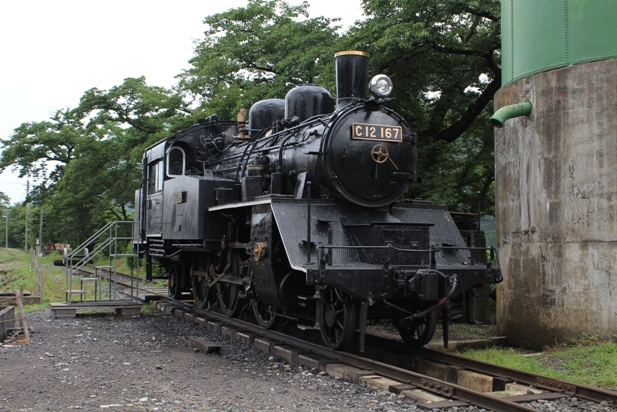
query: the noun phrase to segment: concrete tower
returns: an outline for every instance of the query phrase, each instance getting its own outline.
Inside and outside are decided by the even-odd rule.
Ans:
[[[502,86],[495,98],[495,125],[504,127],[495,129],[497,241],[505,280],[498,288],[498,329],[515,343],[539,347],[580,338],[585,333],[610,338],[617,330],[617,0],[561,0],[539,1],[502,0]]]

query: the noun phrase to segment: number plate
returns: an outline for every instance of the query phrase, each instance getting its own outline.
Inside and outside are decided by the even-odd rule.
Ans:
[[[352,131],[351,133],[352,139],[397,142],[402,142],[402,126],[395,126],[359,123],[352,123]]]
[[[181,203],[185,203],[187,199],[187,193],[186,191],[183,191],[179,192],[174,192],[173,195],[173,203],[177,204]]]

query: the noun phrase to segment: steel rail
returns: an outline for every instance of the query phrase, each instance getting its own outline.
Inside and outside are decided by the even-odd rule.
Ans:
[[[468,370],[496,377],[500,377],[523,384],[586,399],[598,403],[605,401],[613,404],[617,404],[617,391],[608,390],[549,377],[506,367],[464,357],[450,353],[424,348],[412,349],[399,342],[371,335],[368,341],[373,345],[393,351],[401,351],[412,356],[417,356],[434,362],[462,367]]]
[[[183,308],[196,314],[223,324],[239,328],[258,336],[270,338],[282,344],[289,344],[302,351],[314,354],[352,366],[371,371],[382,376],[415,386],[426,391],[499,412],[536,411],[533,408],[502,398],[480,392],[379,361],[346,352],[337,352],[320,345],[311,343],[279,332],[264,329],[257,325],[235,318],[230,318],[210,310],[196,308],[193,304],[159,295],[175,305]],[[406,353],[433,361],[462,367],[469,370],[494,376],[505,377],[517,382],[598,402],[606,401],[610,403],[617,403],[617,392],[561,380],[484,362],[447,353],[428,349],[414,349],[404,348]],[[389,343],[388,339],[377,338],[381,343],[403,350],[402,345]],[[144,292],[148,289],[139,288]],[[120,274],[127,277],[131,275]]]
[[[510,368],[447,353],[426,349],[414,350],[414,353],[426,359],[457,365],[476,372],[483,373],[494,376],[499,376],[508,378],[518,382],[552,391],[561,392],[593,401],[599,403],[605,401],[610,403],[617,404],[617,392],[598,388],[587,385],[570,382]]]
[[[497,397],[414,372],[381,362],[344,352],[339,352],[275,331],[266,330],[256,325],[234,318],[229,318],[212,311],[196,308],[186,302],[172,301],[197,314],[230,326],[238,327],[257,335],[273,339],[282,343],[291,345],[303,351],[311,353],[346,364],[374,372],[382,376],[416,386],[424,390],[440,395],[470,403],[480,407],[486,408],[499,412],[515,412],[520,411],[531,412],[536,410],[527,406],[515,403],[504,398]]]

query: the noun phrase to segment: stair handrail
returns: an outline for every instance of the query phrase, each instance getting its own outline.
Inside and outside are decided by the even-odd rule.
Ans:
[[[67,261],[65,262],[66,274],[66,284],[68,300],[71,301],[73,277],[76,273],[92,259],[109,247],[110,259],[113,255],[114,263],[118,253],[118,240],[135,240],[135,236],[134,225],[140,223],[135,221],[113,221],[106,224],[93,235],[91,236],[72,252],[66,254]],[[121,224],[127,224],[131,226],[131,236],[119,238],[118,229]],[[109,236],[101,242],[97,243],[93,250],[89,252],[86,246],[90,245],[102,237],[105,234]],[[85,250],[85,256],[73,265],[73,258]],[[133,286],[131,286],[131,295],[132,291]],[[139,272],[139,263],[137,269]]]
[[[77,272],[78,270],[86,265],[90,259],[95,257],[110,245],[114,242],[115,238],[108,238],[103,242],[98,244],[93,251],[90,252],[90,253],[73,265],[69,261],[66,266],[71,275]]]
[[[87,246],[95,240],[99,238],[108,229],[117,223],[117,221],[113,221],[106,224],[106,225],[85,241],[81,243],[78,247],[68,254],[68,257],[71,258],[75,256],[79,253],[83,251]]]

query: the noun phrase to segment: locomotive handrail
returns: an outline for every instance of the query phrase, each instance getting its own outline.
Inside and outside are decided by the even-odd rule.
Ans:
[[[256,145],[262,142],[275,140],[283,132],[288,133],[297,129],[303,128],[310,124],[322,122],[327,115],[317,115],[308,119],[296,126],[290,127],[267,136],[261,137],[257,136],[255,140],[251,140],[250,143],[244,151],[228,157],[223,160],[227,161],[233,159],[241,159],[239,163],[242,164],[236,168],[239,174],[240,170],[245,171],[244,159],[250,146],[250,151],[251,153],[256,150],[258,152],[263,152],[277,149],[281,150],[288,139],[285,139],[277,145],[267,146],[262,148],[256,149]],[[222,158],[217,161],[209,161],[211,165],[222,163],[223,159]],[[236,181],[238,177],[236,176]]]
[[[439,250],[437,249],[412,249],[400,248],[393,245],[375,246],[368,246],[370,245],[364,246],[361,245],[357,246],[355,245],[351,246],[339,245],[341,246],[333,245],[326,245],[320,244],[317,248],[322,248],[345,249],[359,249],[357,248],[366,249],[392,249],[397,251],[410,252],[429,252],[433,250]]]
[[[482,250],[486,251],[490,249],[491,255],[489,260],[486,264],[486,266],[491,266],[491,262],[496,261],[498,267],[499,265],[496,250],[493,246],[481,247],[454,246],[442,247],[432,247],[428,249],[414,249],[402,248],[389,244],[376,246],[348,245],[340,245],[324,244],[320,243],[317,247],[318,253],[323,254],[323,249],[330,249],[353,250],[361,249],[370,250],[388,250],[406,253],[427,253],[431,254],[431,262],[435,262],[434,254],[444,249],[453,250],[468,250],[470,251],[475,250],[479,251]],[[323,259],[318,256],[319,261]],[[387,264],[391,257],[388,258]]]
[[[367,246],[357,245],[350,246],[344,245],[337,245],[321,244],[316,247],[321,248],[348,249],[392,249],[397,251],[408,252],[424,252],[439,251],[445,249],[450,249],[457,250],[455,249],[466,250],[487,250],[494,248],[490,246],[484,247],[468,247],[464,246],[458,247],[439,247],[427,249],[414,249],[402,248],[389,244],[381,246],[375,246],[365,245]]]
[[[429,249],[415,249],[401,248],[390,244],[374,246],[368,245],[365,246],[361,245],[338,245],[324,244],[320,244],[316,247],[321,248],[348,249],[392,249],[396,251],[407,252],[423,252],[440,251],[445,249],[452,250],[488,250],[495,251],[495,248],[491,246],[481,247],[455,246],[441,247],[432,247]]]

